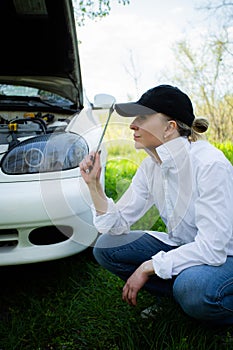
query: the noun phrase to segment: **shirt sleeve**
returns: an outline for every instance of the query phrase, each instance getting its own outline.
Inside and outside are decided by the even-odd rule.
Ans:
[[[141,165],[133,178],[130,186],[118,202],[116,203],[111,199],[108,198],[108,208],[106,213],[102,215],[96,215],[94,207],[92,207],[93,213],[93,221],[95,226],[100,233],[109,233],[114,235],[118,235],[128,233],[130,230],[130,226],[140,219],[149,209],[153,204],[153,198],[148,188],[148,182],[149,180],[144,169],[143,165]]]
[[[232,171],[220,162],[206,166],[197,179],[199,195],[195,203],[195,219],[197,230],[197,234],[194,241],[183,245],[175,249],[168,252],[161,251],[152,257],[155,273],[163,279],[168,279],[175,275],[179,274],[183,270],[192,266],[205,264],[209,265],[218,266],[224,263],[227,257],[227,248],[233,232],[232,222],[233,212],[233,186]]]

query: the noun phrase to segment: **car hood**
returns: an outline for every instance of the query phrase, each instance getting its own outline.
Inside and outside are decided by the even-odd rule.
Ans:
[[[32,0],[28,1],[22,0],[0,0],[0,21],[1,43],[0,68],[0,84],[15,84],[29,86],[50,91],[68,99],[78,106],[76,108],[82,108],[83,104],[83,93],[80,66],[72,0]]]

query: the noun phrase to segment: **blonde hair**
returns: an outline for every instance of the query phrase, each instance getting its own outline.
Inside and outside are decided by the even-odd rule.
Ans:
[[[206,118],[202,117],[197,117],[199,118],[195,118],[191,127],[188,126],[182,122],[181,122],[178,120],[176,120],[177,125],[177,129],[180,135],[180,136],[184,136],[188,137],[189,140],[194,142],[200,139],[204,139],[206,137],[202,135],[200,135],[207,131],[209,126],[209,122]]]

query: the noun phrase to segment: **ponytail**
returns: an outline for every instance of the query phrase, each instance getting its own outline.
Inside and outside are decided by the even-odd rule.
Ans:
[[[203,137],[201,134],[206,132],[207,131],[209,126],[209,122],[206,118],[200,117],[199,118],[195,118],[191,128],[191,133],[189,137],[190,141],[196,141],[199,139],[203,139]]]
[[[206,118],[202,117],[195,118],[191,127],[180,121],[176,119],[172,119],[169,117],[167,117],[169,121],[170,120],[175,120],[177,125],[177,132],[178,130],[180,136],[187,137],[189,141],[195,142],[196,141],[200,139],[205,139],[205,136],[201,135],[207,131],[209,126],[209,122]]]

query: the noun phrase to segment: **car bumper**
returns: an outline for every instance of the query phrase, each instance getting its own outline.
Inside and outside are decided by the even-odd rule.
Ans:
[[[45,181],[33,181],[25,183],[1,183],[0,224],[0,265],[24,264],[57,259],[72,255],[82,251],[91,245],[95,240],[97,236],[97,232],[92,223],[91,201],[88,189],[81,176],[75,178],[61,179]],[[56,233],[53,238],[54,227],[57,229]]]

